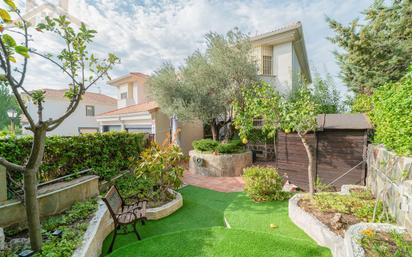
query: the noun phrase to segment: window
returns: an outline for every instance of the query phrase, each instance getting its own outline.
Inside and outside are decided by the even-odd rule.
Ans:
[[[272,75],[272,56],[263,56],[263,75]]]
[[[253,127],[256,128],[262,128],[264,124],[264,120],[259,118],[257,118],[253,120]]]
[[[86,116],[95,116],[95,107],[90,105],[86,105]]]
[[[122,94],[121,92],[120,98],[123,99],[127,99],[127,92],[123,92]]]

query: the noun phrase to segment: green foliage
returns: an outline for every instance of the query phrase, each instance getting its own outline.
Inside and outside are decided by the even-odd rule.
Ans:
[[[331,192],[336,191],[334,187],[334,186],[323,183],[319,177],[316,177],[315,183],[315,187],[317,192]]]
[[[368,95],[362,94],[357,94],[354,98],[351,103],[351,112],[354,113],[369,113],[372,109],[373,108],[372,103],[372,97]]]
[[[192,142],[192,144],[195,150],[202,152],[211,152],[224,154],[237,153],[244,152],[244,144],[240,141],[242,140],[236,139],[232,140],[226,143],[224,142],[219,142],[214,140],[208,139],[200,139],[202,140],[197,140]]]
[[[395,231],[388,232],[381,232],[375,231],[371,229],[366,229],[361,231],[362,237],[359,241],[362,247],[366,252],[367,256],[394,257],[412,257],[412,241],[409,236],[405,233],[399,233]]]
[[[299,90],[290,99],[283,102],[283,105],[281,117],[281,128],[287,132],[293,131],[299,134],[304,135],[311,131],[315,131],[317,127],[317,122],[316,118],[319,110],[319,107],[317,103],[309,89],[303,86],[301,86]]]
[[[234,109],[235,113],[234,124],[239,131],[239,136],[243,139],[250,138],[255,126],[253,124],[254,119],[262,119],[263,121],[262,134],[267,135],[267,139],[274,137],[276,130],[276,124],[279,119],[281,97],[277,91],[269,84],[263,81],[261,82],[241,89],[241,97],[234,102]]]
[[[343,195],[335,193],[318,193],[313,196],[312,202],[316,207],[322,211],[329,212],[337,212],[345,214],[351,214],[362,220],[366,222],[372,222],[373,213],[376,200],[374,199],[372,195],[368,190],[364,192],[351,192],[350,195]],[[377,217],[382,219],[383,206],[382,202],[378,202]],[[382,220],[384,223],[386,220]],[[378,220],[379,223],[381,220]]]
[[[17,104],[17,103],[14,96],[12,96],[7,84],[3,81],[0,81],[0,129],[2,129],[10,125],[10,120],[8,116],[7,117],[7,112],[9,109],[13,109],[17,111],[19,116],[21,111]],[[17,122],[17,126],[19,122],[19,119],[15,119],[15,125]]]
[[[39,177],[42,182],[90,168],[96,169],[97,174],[107,178],[112,174],[127,169],[131,164],[129,158],[137,156],[143,150],[144,138],[144,134],[135,134],[123,132],[110,132],[108,133],[97,133],[68,137],[54,136],[46,138],[45,154],[42,164],[40,168]],[[13,137],[0,139],[0,155],[12,162],[20,164],[24,164],[28,157],[30,152],[32,141],[32,137],[25,137],[17,138]],[[14,179],[19,180],[21,173],[10,172],[16,178]]]
[[[312,84],[313,90],[313,95],[314,99],[318,106],[318,113],[323,113],[327,114],[334,113],[338,113],[342,111],[343,107],[340,101],[340,94],[336,87],[335,83],[331,74],[327,73],[325,78],[322,78],[318,72],[315,72]]]
[[[210,139],[201,139],[192,142],[192,145],[195,150],[202,152],[211,152],[215,151],[217,146],[220,144],[218,141]]]
[[[168,197],[168,189],[176,189],[181,187],[184,169],[180,166],[184,156],[179,147],[175,145],[160,146],[156,144],[152,144],[151,146],[142,152],[140,157],[133,165],[136,178],[141,184],[151,186],[144,189],[148,191],[144,193],[153,196],[151,200],[160,201],[165,201]]]
[[[242,96],[240,88],[254,84],[257,80],[256,67],[250,59],[250,54],[251,46],[247,36],[236,30],[227,32],[226,36],[214,33],[210,33],[205,36],[207,48],[204,53],[197,51],[187,58],[185,65],[177,69],[170,64],[166,64],[160,69],[155,72],[148,81],[148,85],[155,100],[166,114],[171,115],[176,115],[181,120],[199,120],[208,125],[219,126],[221,122],[224,125],[231,122],[232,110],[232,102]]]
[[[389,83],[378,89],[374,92],[373,99],[373,104],[374,108],[370,115],[371,118],[375,126],[375,136],[374,141],[377,143],[381,143],[393,150],[400,155],[412,155],[412,73],[412,65],[411,65],[408,72],[399,82]]]
[[[120,193],[126,202],[130,203],[135,202],[136,199],[145,199],[153,201],[158,197],[158,192],[155,191],[155,181],[151,179],[139,179],[133,174],[125,174],[120,178],[115,181],[115,183]]]
[[[335,53],[336,57],[341,69],[341,76],[344,82],[353,92],[370,95],[372,89],[377,88],[391,81],[397,81],[405,74],[405,70],[412,59],[412,5],[410,0],[391,1],[392,3],[388,5],[386,1],[376,0],[369,8],[363,12],[362,24],[359,19],[355,19],[347,27],[332,19],[328,19],[329,25],[336,33],[330,40],[345,51]]]
[[[255,201],[259,202],[266,201],[271,201],[284,200],[290,198],[290,193],[282,191],[283,183],[283,179],[275,168],[254,166],[254,167],[245,168],[244,172],[243,177],[245,181],[245,191],[248,196]]]

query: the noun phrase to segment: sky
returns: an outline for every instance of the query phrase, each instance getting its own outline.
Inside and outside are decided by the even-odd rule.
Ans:
[[[179,0],[169,1],[127,0],[69,0],[69,12],[92,28],[99,31],[90,50],[103,58],[109,51],[121,58],[121,64],[117,65],[110,75],[114,78],[131,72],[142,72],[150,75],[154,71],[160,68],[164,62],[170,62],[178,66],[184,63],[186,57],[198,49],[204,49],[204,35],[210,31],[224,33],[237,26],[242,32],[252,36],[274,30],[278,28],[298,21],[302,22],[309,62],[312,69],[312,75],[315,69],[322,74],[328,72],[332,74],[340,91],[346,92],[346,88],[339,78],[339,69],[332,52],[338,48],[326,39],[333,34],[326,21],[327,16],[345,24],[361,16],[361,12],[371,4],[373,0],[288,0],[264,0],[236,1],[208,0],[183,1]],[[30,61],[26,82],[26,88],[30,89],[49,88],[67,88],[68,81],[66,76],[50,63],[38,57],[32,56]],[[31,46],[42,52],[56,53],[62,49],[62,43],[53,36],[32,31],[33,41]],[[114,88],[106,84],[107,79],[98,83],[92,90],[114,96],[116,92]],[[18,5],[24,11],[25,0],[18,0]],[[53,4],[58,4],[58,0],[49,0]],[[45,0],[37,0],[39,4]]]

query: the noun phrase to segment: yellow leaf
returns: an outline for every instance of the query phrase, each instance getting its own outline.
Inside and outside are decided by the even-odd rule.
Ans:
[[[8,57],[9,61],[10,61],[14,63],[16,63],[16,60],[14,56],[10,56]]]
[[[4,0],[4,1],[8,6],[12,8],[12,10],[15,10],[13,11],[17,10],[17,8],[13,0]]]
[[[1,34],[4,30],[4,26],[0,25],[0,32]]]
[[[11,23],[12,21],[9,13],[5,10],[1,8],[0,9],[0,16],[5,23]]]

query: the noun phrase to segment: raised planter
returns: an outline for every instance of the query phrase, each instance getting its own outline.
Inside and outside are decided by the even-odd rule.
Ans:
[[[78,178],[68,182],[62,182],[45,186],[39,189],[38,199],[40,212],[41,217],[45,217],[58,214],[71,207],[74,202],[81,201],[97,196],[99,194],[98,183],[98,176],[90,175]],[[26,221],[26,215],[25,208],[22,202],[17,200],[12,200],[0,203],[0,227],[6,227],[18,224],[24,224]]]
[[[192,174],[196,174],[205,176],[224,177],[232,177],[241,176],[243,173],[243,169],[251,165],[252,163],[252,151],[247,151],[242,153],[230,154],[222,154],[204,153],[193,150],[189,152],[190,159],[189,162],[189,170]]]
[[[288,212],[291,220],[321,246],[328,247],[331,251],[334,257],[346,257],[344,246],[344,240],[341,236],[337,235],[315,217],[298,206],[299,200],[306,196],[303,194],[297,194],[290,199],[289,200]]]
[[[97,257],[101,255],[102,247],[104,241],[107,236],[112,232],[114,228],[113,221],[110,215],[109,211],[103,201],[99,200],[99,206],[94,218],[92,219],[88,228],[84,235],[84,239],[81,246],[76,250],[72,257]],[[183,199],[181,194],[173,190],[169,191],[174,194],[175,198],[170,202],[166,204],[156,208],[147,208],[147,218],[150,220],[157,220],[165,217],[170,215],[182,207],[183,203]]]
[[[346,257],[365,257],[365,252],[361,245],[357,242],[363,237],[360,232],[366,229],[371,229],[377,231],[381,231],[386,232],[395,231],[399,233],[405,233],[407,232],[405,228],[390,224],[380,223],[359,223],[349,227],[345,234],[344,245],[345,249]]]

